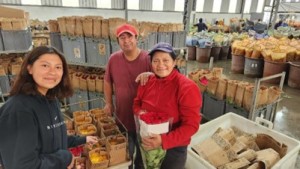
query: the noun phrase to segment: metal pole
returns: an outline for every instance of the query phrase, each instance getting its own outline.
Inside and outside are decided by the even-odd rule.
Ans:
[[[185,0],[184,5],[183,20],[184,27],[184,31],[187,33],[189,32],[190,24],[190,18],[193,4],[193,0]]]
[[[241,7],[240,11],[241,15],[241,19],[243,19],[243,16],[244,12],[243,14],[244,10],[245,0],[242,0],[241,3]]]
[[[271,22],[272,26],[270,27],[274,28],[275,22],[276,24],[278,10],[280,2],[280,0],[274,0],[272,5],[271,14],[270,12],[269,26]]]
[[[124,6],[125,16],[125,20],[128,21],[128,13],[127,0],[124,0]]]

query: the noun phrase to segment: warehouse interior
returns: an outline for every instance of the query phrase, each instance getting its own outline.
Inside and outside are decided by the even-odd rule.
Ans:
[[[100,73],[103,81],[105,66],[111,53],[120,50],[112,29],[107,31],[107,36],[101,35],[99,42],[111,47],[98,52],[105,57],[104,63],[98,64],[98,60],[88,60],[91,50],[85,46],[87,60],[68,60],[73,50],[67,52],[64,43],[68,41],[69,32],[66,27],[67,35],[62,36],[60,18],[87,17],[100,17],[101,22],[105,20],[110,23],[109,19],[115,19],[114,26],[127,22],[140,27],[143,32],[141,33],[139,47],[145,50],[150,50],[152,46],[160,41],[170,42],[167,25],[170,25],[173,46],[179,54],[178,66],[181,73],[192,79],[190,75],[202,69],[211,71],[212,67],[221,68],[222,77],[231,80],[237,80],[251,83],[253,93],[257,89],[255,85],[256,81],[266,76],[261,69],[260,75],[255,77],[246,75],[245,60],[242,73],[234,70],[234,56],[239,54],[234,53],[233,44],[234,40],[226,42],[227,46],[231,46],[228,50],[225,57],[221,57],[222,49],[218,49],[217,59],[210,49],[207,61],[201,60],[199,51],[208,46],[213,49],[215,44],[213,41],[201,41],[201,39],[213,39],[220,34],[225,37],[231,39],[243,36],[268,38],[278,36],[275,32],[274,26],[280,21],[286,23],[289,29],[285,28],[280,29],[280,38],[273,40],[283,46],[282,41],[276,41],[281,38],[292,44],[296,44],[293,57],[300,56],[300,4],[300,0],[0,0],[0,23],[6,17],[11,18],[20,17],[14,12],[7,12],[6,8],[16,9],[25,12],[24,19],[29,20],[28,25],[31,29],[32,42],[26,38],[26,46],[22,50],[12,49],[5,51],[5,39],[2,34],[4,48],[0,42],[0,65],[5,61],[1,59],[2,55],[9,58],[8,53],[15,51],[20,54],[27,52],[27,48],[31,49],[40,45],[53,45],[54,40],[50,38],[52,33],[59,33],[60,48],[69,62],[72,72],[82,69],[95,69],[95,73]],[[277,101],[268,105],[272,107],[270,111],[272,115],[267,119],[273,123],[273,130],[299,142],[298,149],[300,145],[300,127],[299,123],[300,117],[299,105],[300,101],[300,76],[296,77],[296,85],[290,85],[288,81],[292,66],[286,69],[285,79],[272,83],[261,83],[268,87],[275,86],[283,89]],[[81,99],[89,100],[91,95],[95,98],[103,97],[103,88],[92,94],[82,93],[76,90],[75,94],[79,94]],[[196,24],[201,17],[209,28],[205,33],[197,32]],[[260,23],[266,26],[262,32],[254,30],[254,34],[245,27],[254,24]],[[8,98],[8,90],[3,90],[0,85],[0,108]],[[153,28],[160,29],[160,24],[165,26],[166,34],[160,38],[158,34],[152,34]],[[290,158],[296,158],[294,166],[287,166],[300,169],[300,154],[299,149]],[[300,60],[284,60],[285,64],[295,63],[300,73]],[[200,128],[201,132],[201,126],[216,118],[204,115]],[[248,120],[255,121],[255,113],[253,106],[248,110],[248,114],[253,111],[253,117],[247,116]],[[58,25],[55,32],[51,32],[51,26],[54,22]],[[251,44],[248,40],[236,39],[242,44]],[[9,80],[16,76],[14,72],[6,75]],[[69,109],[74,111],[85,106],[79,105]],[[285,163],[281,163],[277,167],[282,169],[287,167]],[[71,112],[65,114],[69,118],[73,117]],[[217,21],[222,24],[213,29]],[[199,166],[186,166],[186,168],[199,168]],[[73,101],[77,103],[76,98],[71,98],[69,103]],[[281,48],[282,52],[291,48]],[[225,107],[221,115],[227,113]],[[98,102],[94,106],[88,105],[87,107],[99,106]],[[237,23],[239,28],[233,31]],[[201,95],[205,97],[213,98],[209,95]],[[84,38],[85,43],[92,43]],[[225,96],[223,104],[227,104]],[[100,108],[105,104],[101,101]],[[4,30],[4,23],[0,28]],[[261,53],[260,59],[265,55]],[[247,49],[242,54],[246,55]],[[199,82],[201,76],[197,76]],[[86,35],[83,29],[82,34]],[[142,28],[142,24],[147,25]],[[81,90],[81,85],[77,87]],[[66,108],[64,104],[61,108]],[[193,41],[196,36],[197,40]]]

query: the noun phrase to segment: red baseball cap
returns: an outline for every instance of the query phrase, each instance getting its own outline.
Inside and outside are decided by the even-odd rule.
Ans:
[[[126,32],[134,36],[136,36],[138,34],[136,28],[133,26],[129,24],[124,24],[120,26],[119,26],[116,31],[116,34],[118,38],[122,33]]]

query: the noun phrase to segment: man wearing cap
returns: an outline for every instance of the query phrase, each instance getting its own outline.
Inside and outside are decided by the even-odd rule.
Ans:
[[[161,42],[156,45],[153,48],[149,53],[153,72],[154,72],[155,76],[150,76],[148,82],[143,86],[140,85],[138,89],[136,98],[134,100],[134,114],[139,115],[148,112],[152,112],[163,113],[172,120],[170,121],[172,127],[167,134],[153,134],[150,136],[142,138],[142,145],[145,150],[151,150],[161,147],[167,152],[160,169],[184,169],[187,157],[187,147],[191,140],[192,135],[196,133],[198,130],[201,118],[200,114],[200,110],[202,103],[201,95],[199,89],[195,83],[180,73],[176,69],[176,62],[175,64],[176,55],[171,45],[167,43]]]
[[[151,71],[150,59],[147,51],[142,50],[137,47],[137,38],[138,34],[136,28],[128,24],[124,24],[117,28],[116,33],[118,43],[121,49],[111,55],[106,69],[104,80],[104,92],[106,103],[104,110],[107,113],[111,113],[115,112],[117,116],[127,129],[129,137],[129,152],[132,159],[133,153],[135,148],[137,151],[137,155],[134,163],[137,168],[142,169],[142,160],[140,155],[136,137],[136,132],[132,105],[133,107],[133,99],[135,98],[137,90],[139,83],[135,82],[136,78],[142,73]],[[114,111],[114,107],[112,98],[113,92],[113,86],[115,93],[116,111]]]

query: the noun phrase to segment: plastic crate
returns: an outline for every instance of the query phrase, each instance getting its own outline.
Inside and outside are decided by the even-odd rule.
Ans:
[[[81,110],[85,111],[89,110],[89,107],[88,102],[87,102],[89,97],[88,96],[88,91],[79,90],[75,90],[73,96],[69,98],[68,97],[69,109],[71,112]]]
[[[63,50],[61,37],[60,33],[54,32],[50,32],[50,44],[51,46],[56,48],[58,50],[63,53]]]
[[[208,120],[211,120],[216,118],[224,114],[225,110],[225,101],[223,100],[218,100],[214,97],[206,92],[204,92],[203,95],[204,99],[203,100],[203,111],[202,113],[204,117]]]
[[[284,157],[279,160],[271,169],[294,169],[300,147],[300,142],[297,140],[287,136],[281,133],[262,126],[254,122],[237,115],[233,113],[228,113],[214,120],[208,122],[204,124],[200,127],[198,132],[193,136],[190,144],[188,147],[188,151],[187,160],[186,164],[185,169],[205,168],[206,169],[214,169],[216,168],[202,158],[191,149],[192,146],[200,143],[211,136],[219,127],[228,128],[233,126],[237,127],[243,131],[254,134],[258,133],[262,133],[267,134],[274,138],[279,142],[286,144],[288,148],[287,153]]]
[[[275,105],[273,104],[271,104],[264,107],[257,109],[254,115],[255,117],[259,117],[263,116],[264,118],[264,119],[271,121],[271,117],[273,109]],[[226,104],[225,109],[225,113],[231,112],[239,115],[246,118],[249,118],[249,112],[246,110],[233,104],[227,103]]]
[[[158,42],[165,42],[171,44],[173,43],[173,38],[172,40],[173,36],[173,32],[158,32]]]
[[[61,36],[63,50],[64,54],[67,59],[68,62],[73,63],[77,63],[82,64],[86,63],[85,50],[85,42],[83,37],[73,37]]]
[[[100,98],[103,98],[104,97],[102,93],[97,92],[93,92],[89,91],[88,93],[89,99],[90,100],[89,103],[89,109],[99,108],[103,108],[105,103],[104,104],[104,100]]]
[[[111,47],[111,54],[119,50],[120,50],[120,49],[119,45],[117,41],[110,41]]]
[[[31,33],[28,29],[26,30],[2,30],[1,33],[2,34],[4,51],[14,50],[15,51],[24,50],[28,50],[32,44],[32,38]]]
[[[157,44],[158,40],[158,33],[156,32],[152,32],[150,33],[149,33],[147,38],[148,44],[148,49],[152,49],[155,44]]]
[[[109,39],[103,39],[89,38],[85,38],[86,50],[86,56],[87,62],[88,64],[99,65],[106,65],[110,54],[110,43]]]
[[[178,32],[171,32],[173,33],[173,37],[172,38],[173,42],[172,44],[174,48],[178,48],[185,47],[185,43],[186,35],[184,31],[180,31]]]
[[[0,76],[0,87],[3,94],[8,94],[10,90],[11,89],[9,80],[8,76],[4,75],[5,76]]]

